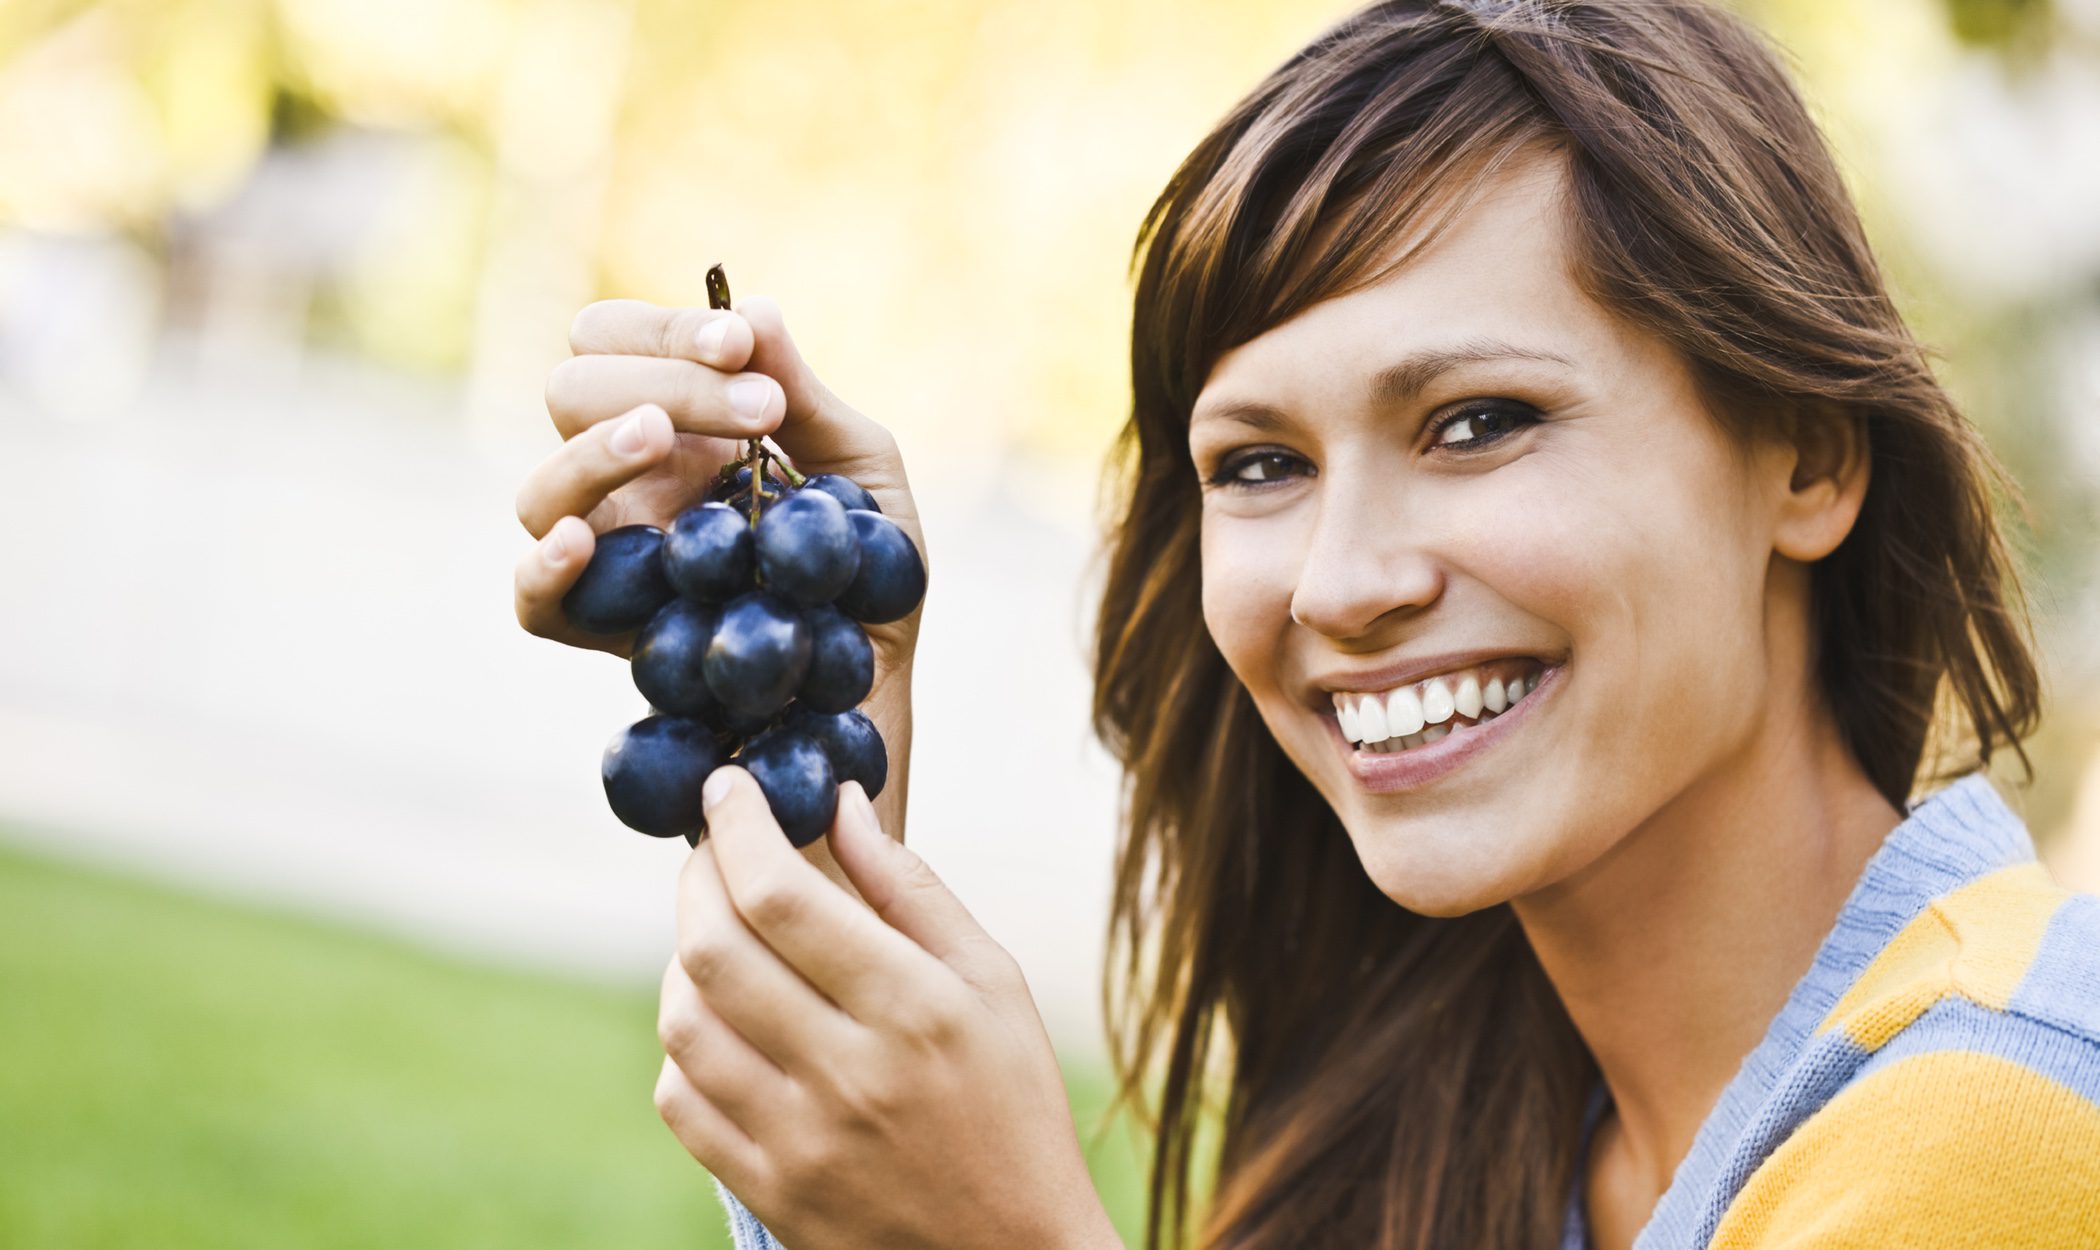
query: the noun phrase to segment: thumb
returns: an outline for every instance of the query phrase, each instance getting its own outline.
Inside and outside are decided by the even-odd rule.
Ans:
[[[768,375],[781,384],[786,398],[785,417],[771,436],[801,471],[844,473],[871,491],[905,488],[901,460],[893,437],[886,429],[841,401],[808,366],[788,332],[779,305],[768,296],[754,296],[738,302],[736,309],[753,331],[755,346],[746,368]]]
[[[883,833],[867,796],[858,782],[848,782],[840,787],[838,814],[829,841],[834,857],[863,899],[882,920],[951,967],[982,994],[1004,998],[1017,989],[1025,999],[1026,987],[1010,955],[989,936],[920,855]]]

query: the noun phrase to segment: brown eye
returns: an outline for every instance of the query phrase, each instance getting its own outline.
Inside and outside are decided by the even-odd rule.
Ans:
[[[1432,446],[1467,450],[1497,442],[1514,430],[1537,420],[1535,413],[1526,406],[1498,403],[1469,406],[1443,419],[1436,428]]]
[[[1240,467],[1234,476],[1243,481],[1261,481],[1274,480],[1285,475],[1288,470],[1288,458],[1280,454],[1270,453],[1251,458]]]
[[[1277,450],[1257,450],[1229,457],[1211,479],[1211,484],[1240,489],[1259,489],[1297,475],[1308,467],[1299,457]]]

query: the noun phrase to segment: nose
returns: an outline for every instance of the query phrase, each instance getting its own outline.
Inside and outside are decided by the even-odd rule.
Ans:
[[[1445,576],[1435,552],[1434,522],[1369,473],[1330,472],[1325,480],[1316,521],[1310,531],[1289,608],[1294,622],[1337,641],[1365,637],[1388,615],[1411,616],[1434,602],[1441,595]]]

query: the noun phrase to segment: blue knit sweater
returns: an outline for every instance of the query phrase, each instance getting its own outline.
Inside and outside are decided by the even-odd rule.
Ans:
[[[2041,869],[2026,829],[1982,774],[1971,774],[1915,806],[1870,859],[1807,972],[1720,1097],[1635,1243],[1635,1250],[1898,1250],[1974,1247],[2032,1250],[2100,1247],[2100,897],[2064,890]],[[762,1224],[718,1183],[737,1250],[782,1250]],[[1579,1165],[1568,1203],[1562,1250],[1589,1250]],[[1609,1097],[1601,1082],[1591,1093],[1583,1125],[1583,1149]]]
[[[1806,974],[1723,1092],[1634,1244],[1635,1250],[1740,1250],[1988,1247],[1992,1250],[2100,1248],[2100,897],[2066,891],[2037,862],[2028,831],[1982,774],[1971,774],[1915,806],[1868,862]],[[1579,1166],[1568,1204],[1563,1250],[1589,1250]],[[1583,1145],[1610,1095],[1600,1083],[1588,1102]]]

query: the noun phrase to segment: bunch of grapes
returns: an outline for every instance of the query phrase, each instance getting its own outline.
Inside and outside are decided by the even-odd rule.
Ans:
[[[754,438],[741,458],[723,466],[698,505],[678,515],[668,530],[635,524],[600,534],[592,559],[563,601],[570,620],[585,631],[614,634],[640,629],[632,648],[631,675],[654,713],[614,735],[602,758],[602,780],[612,811],[627,826],[656,837],[684,836],[696,845],[702,826],[700,788],[714,769],[732,761],[750,771],[791,843],[804,847],[831,827],[839,783],[857,780],[871,798],[882,790],[889,769],[885,745],[872,722],[858,708],[873,686],[875,653],[862,625],[898,621],[916,608],[927,586],[923,559],[905,531],[885,516],[869,492],[843,475],[802,476]],[[719,266],[708,274],[711,304],[729,306]]]

